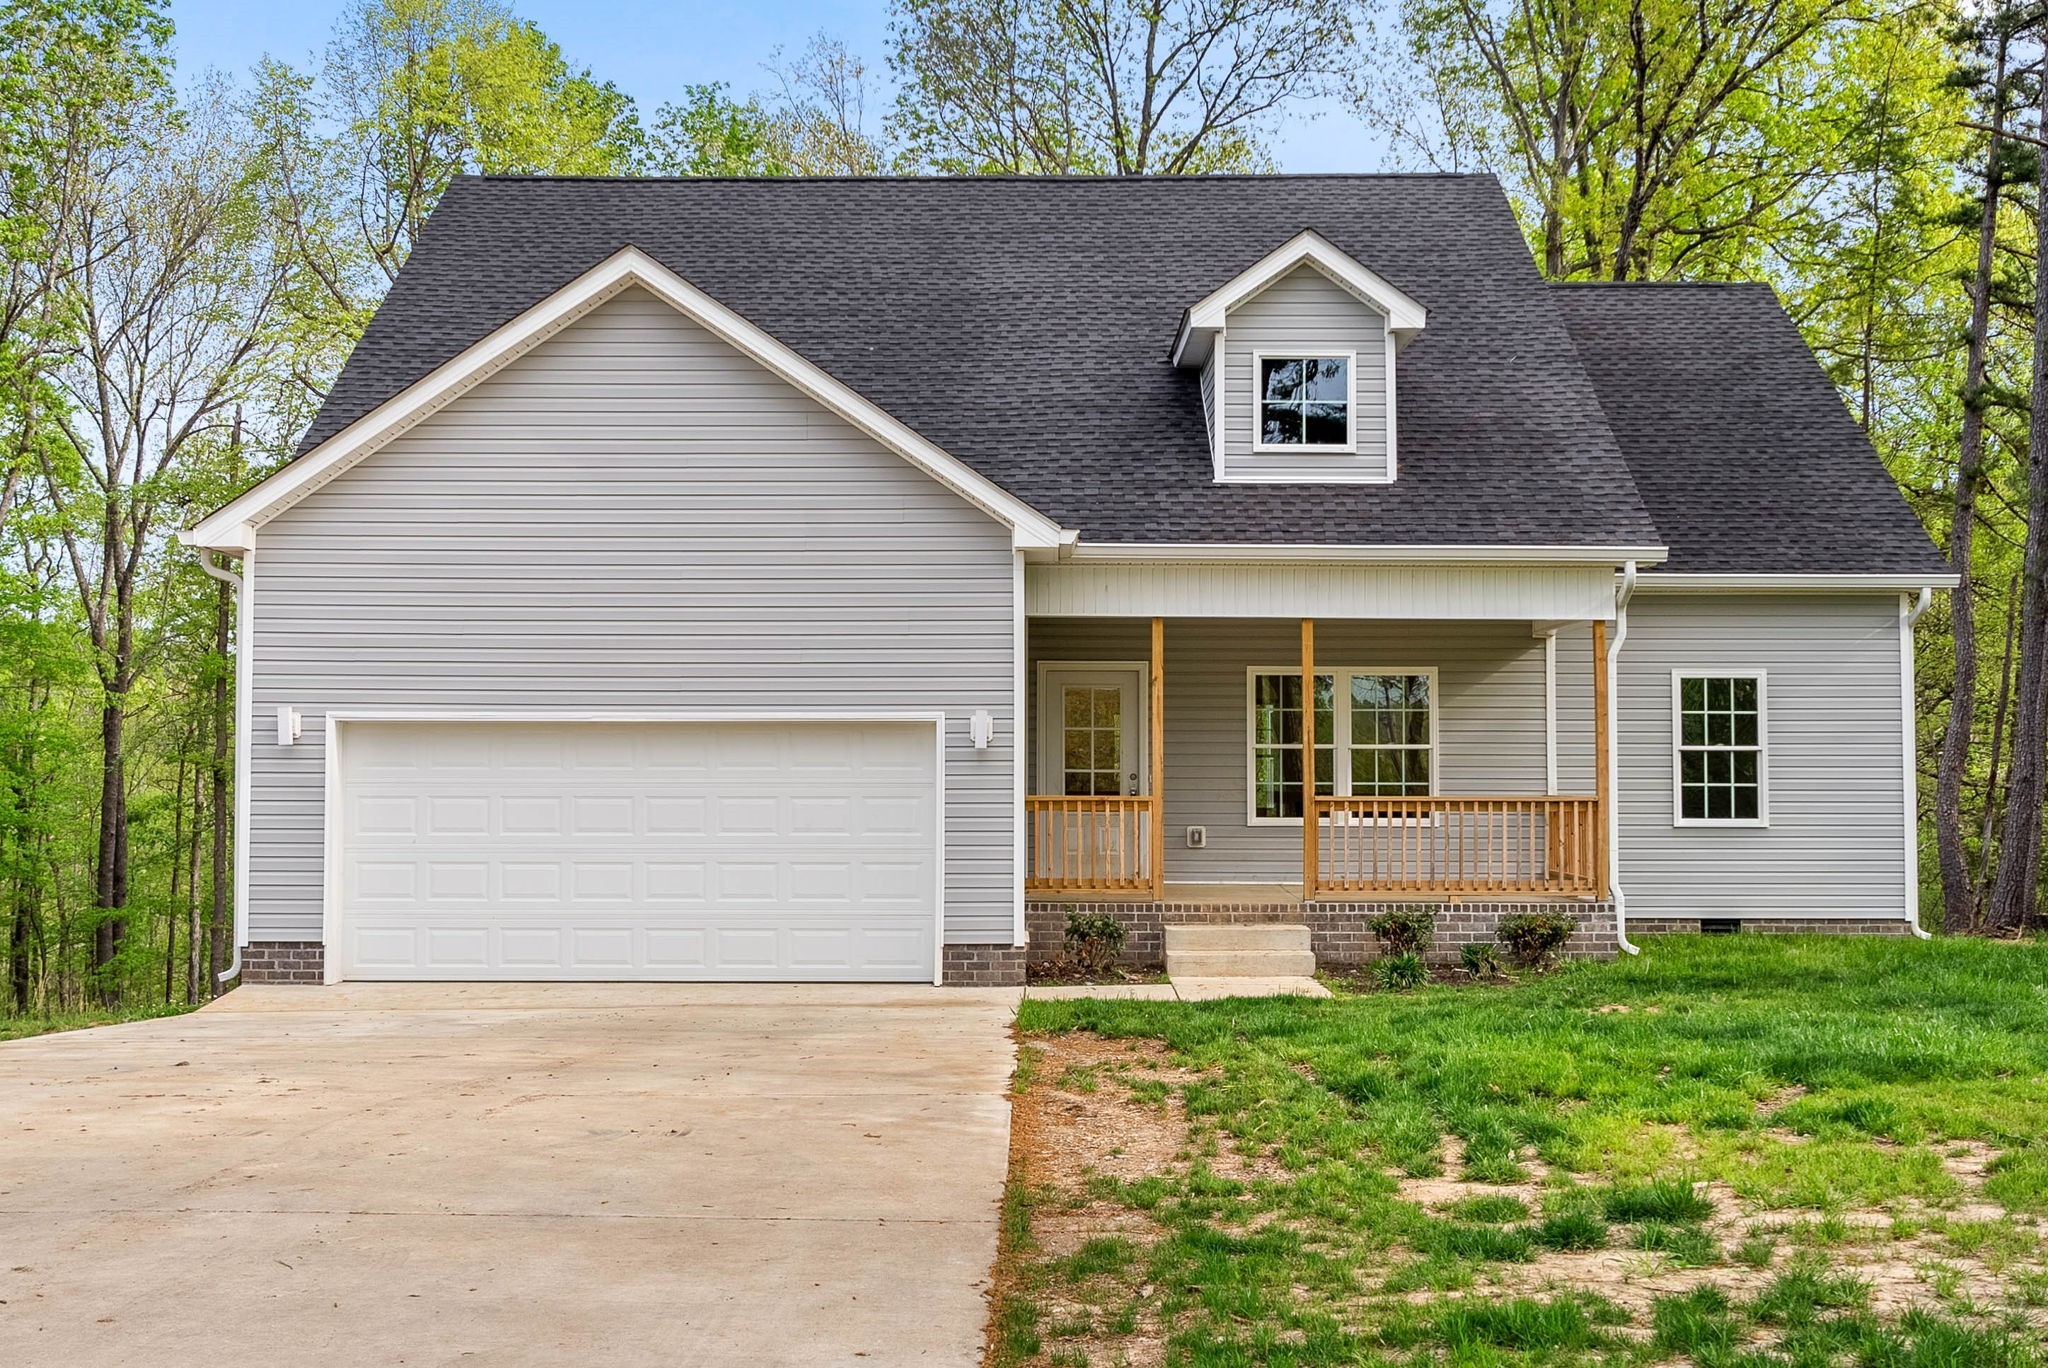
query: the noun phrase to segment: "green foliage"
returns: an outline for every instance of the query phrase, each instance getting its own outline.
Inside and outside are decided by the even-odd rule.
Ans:
[[[649,128],[643,168],[656,174],[690,176],[782,176],[794,172],[783,156],[772,119],[757,100],[737,101],[727,96],[724,83],[686,85],[681,101],[659,106]]]
[[[1608,1237],[1608,1224],[1595,1212],[1584,1208],[1572,1207],[1547,1216],[1534,1229],[1534,1240],[1548,1248],[1559,1250],[1589,1250],[1605,1247]]]
[[[1371,969],[1374,980],[1381,988],[1393,991],[1405,991],[1420,987],[1428,982],[1428,971],[1420,956],[1412,951],[1384,956],[1372,962]]]
[[[1460,947],[1460,969],[1469,976],[1476,978],[1499,976],[1503,971],[1503,962],[1496,944],[1492,942],[1467,942]]]
[[[1448,1214],[1467,1221],[1486,1223],[1506,1223],[1524,1220],[1530,1215],[1526,1204],[1518,1198],[1505,1194],[1483,1194],[1462,1199],[1446,1208]]]
[[[1500,942],[1517,963],[1527,966],[1539,965],[1550,961],[1570,938],[1576,927],[1576,919],[1566,912],[1533,911],[1504,916],[1497,925],[1496,932]]]
[[[1619,1222],[1692,1222],[1712,1217],[1714,1210],[1713,1203],[1699,1192],[1697,1183],[1687,1176],[1657,1177],[1646,1182],[1614,1186],[1603,1195],[1602,1206],[1608,1219]]]
[[[1076,911],[1068,911],[1064,932],[1065,953],[1069,960],[1087,972],[1101,974],[1113,968],[1125,944],[1126,932],[1121,923],[1108,914],[1086,914]]]
[[[1687,1267],[1703,1267],[1719,1262],[1722,1252],[1718,1243],[1708,1231],[1696,1224],[1675,1224],[1650,1220],[1638,1226],[1630,1240],[1634,1248],[1667,1254],[1676,1265]]]
[[[1427,950],[1432,942],[1437,908],[1429,905],[1395,907],[1367,918],[1367,926],[1376,939],[1383,955],[1414,955]]]

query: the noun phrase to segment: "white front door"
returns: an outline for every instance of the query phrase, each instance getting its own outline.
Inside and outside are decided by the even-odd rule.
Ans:
[[[337,860],[328,944],[342,977],[361,979],[931,980],[934,974],[941,831],[937,745],[933,724],[895,721],[685,722],[354,722],[339,724]]]

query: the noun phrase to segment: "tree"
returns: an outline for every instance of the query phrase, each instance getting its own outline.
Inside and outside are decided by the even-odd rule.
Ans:
[[[1262,169],[1267,162],[1258,139],[1277,115],[1333,90],[1354,60],[1354,10],[1349,0],[1170,0],[1148,5],[1125,0],[895,0],[892,63],[902,83],[892,124],[909,163],[955,174],[1024,173],[1196,174]]]
[[[1365,112],[1428,159],[1441,160],[1440,147],[1457,146],[1465,161],[1499,170],[1523,203],[1546,277],[1625,279],[1729,270],[1736,262],[1752,270],[1788,207],[1828,172],[1833,148],[1829,119],[1846,79],[1838,52],[1847,35],[1877,16],[1863,0],[1509,0],[1409,0],[1401,13],[1407,60],[1435,64],[1440,74],[1417,96],[1435,101],[1434,122],[1410,106],[1365,101]]]
[[[724,83],[686,85],[681,101],[659,106],[649,126],[643,170],[653,174],[680,176],[778,176],[794,174],[771,117],[756,98],[741,102],[728,97]]]
[[[2026,504],[2027,531],[2024,546],[2018,633],[2018,673],[2014,688],[2012,736],[2013,756],[2007,803],[2009,816],[1987,911],[1989,930],[2015,934],[2032,926],[2038,908],[2044,803],[2048,803],[2048,174],[2038,174],[2035,219],[2035,289]],[[2041,78],[2039,132],[2048,136],[2048,69]],[[2048,144],[2038,136],[2030,139],[2039,154]]]
[[[126,934],[130,868],[127,722],[148,644],[138,638],[138,596],[149,559],[165,553],[159,519],[190,449],[219,438],[230,411],[279,345],[272,318],[285,278],[284,259],[250,190],[250,143],[221,92],[203,93],[196,107],[176,108],[163,93],[149,97],[156,138],[106,141],[85,160],[92,180],[75,235],[75,263],[59,296],[76,338],[56,373],[66,406],[56,426],[62,450],[44,455],[42,472],[87,633],[100,689],[101,784],[94,901],[101,914],[94,963],[109,1001],[120,997],[114,969]]]

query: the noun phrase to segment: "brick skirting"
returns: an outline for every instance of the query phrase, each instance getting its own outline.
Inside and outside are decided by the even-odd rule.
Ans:
[[[1048,960],[1061,947],[1068,912],[1110,915],[1127,929],[1121,962],[1131,967],[1156,969],[1164,964],[1164,926],[1190,924],[1305,924],[1310,928],[1312,949],[1319,964],[1335,967],[1361,964],[1378,956],[1377,942],[1365,924],[1379,912],[1417,905],[1416,901],[1219,904],[1106,900],[1098,901],[1036,901],[1025,904],[1031,961]],[[1612,958],[1619,950],[1612,903],[1572,900],[1568,901],[1472,901],[1423,904],[1438,906],[1434,942],[1425,957],[1434,961],[1455,960],[1462,944],[1496,940],[1495,928],[1502,917],[1530,911],[1563,911],[1578,920],[1578,928],[1562,953],[1572,958]]]
[[[943,947],[942,981],[945,986],[1016,986],[1025,983],[1026,948],[1020,946],[1004,945],[949,945]]]
[[[245,983],[282,983],[319,984],[324,981],[324,945],[319,942],[252,942],[243,947],[241,980]]]
[[[1910,935],[1910,925],[1900,918],[1825,919],[1819,918],[1733,918],[1740,931],[1747,933],[1867,935],[1897,937]],[[1702,929],[1699,918],[1631,918],[1627,928],[1631,938],[1664,934],[1696,934]]]

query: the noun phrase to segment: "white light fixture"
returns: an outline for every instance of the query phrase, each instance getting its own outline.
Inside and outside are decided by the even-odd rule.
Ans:
[[[972,715],[970,721],[970,735],[975,749],[987,749],[993,740],[994,730],[992,716],[987,710],[976,710]]]
[[[302,736],[302,717],[298,710],[288,705],[279,705],[277,712],[277,745],[288,747],[294,745]]]

